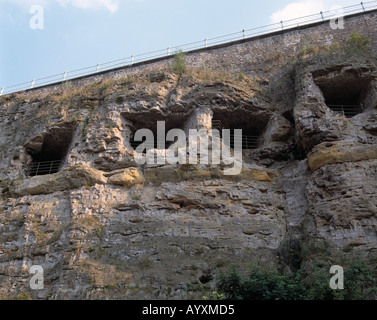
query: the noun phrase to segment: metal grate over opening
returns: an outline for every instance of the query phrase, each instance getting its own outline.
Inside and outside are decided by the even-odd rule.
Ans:
[[[45,175],[50,174],[57,173],[59,170],[63,162],[63,160],[52,160],[54,161],[37,162],[33,163],[30,165],[28,175],[31,176]]]
[[[249,149],[257,149],[259,145],[259,136],[257,135],[242,135],[242,149],[246,150]],[[215,129],[219,131],[220,135],[221,138],[222,136],[222,129],[226,129],[220,120],[212,120],[212,129]],[[227,145],[232,148],[234,147],[234,134],[232,129],[229,138],[231,139],[224,139],[224,143]]]
[[[343,115],[347,118],[351,118],[360,113],[360,106],[358,105],[328,105],[329,108],[333,111],[337,113],[339,113]]]

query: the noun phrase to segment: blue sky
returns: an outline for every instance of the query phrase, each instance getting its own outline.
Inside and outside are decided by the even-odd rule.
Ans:
[[[330,10],[334,5],[343,6],[359,4],[358,0],[271,0],[257,1],[235,0],[229,1],[217,0],[50,0],[0,0],[0,88],[30,81],[34,78],[39,78],[77,69],[142,53],[187,43],[265,25],[285,19],[316,13],[322,10]],[[31,29],[30,22],[37,12],[30,13],[30,8],[34,5],[39,5],[43,10],[43,29]]]

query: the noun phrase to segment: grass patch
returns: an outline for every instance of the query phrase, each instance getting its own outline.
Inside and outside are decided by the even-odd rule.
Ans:
[[[16,296],[15,300],[31,300],[31,297],[29,292],[23,292],[25,293],[20,293],[20,294]]]
[[[276,51],[271,54],[271,55],[266,58],[265,62],[268,63],[279,61],[283,58],[283,53],[280,51]]]

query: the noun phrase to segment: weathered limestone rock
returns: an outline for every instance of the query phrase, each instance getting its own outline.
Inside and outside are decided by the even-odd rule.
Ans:
[[[139,185],[144,183],[145,181],[144,177],[141,171],[136,168],[128,168],[123,170],[123,171],[110,176],[107,181],[109,184],[113,184],[128,187],[130,187],[134,185]]]
[[[73,167],[69,167],[55,174],[31,177],[24,180],[14,180],[9,188],[9,193],[14,197],[26,195],[33,195],[54,193],[55,192],[78,188],[85,186],[91,186],[95,184],[103,184],[107,181],[102,172],[93,168],[82,166],[77,166]]]
[[[170,181],[171,182],[179,182],[181,179],[176,167],[172,165],[168,165],[164,166],[155,168],[148,168],[144,170],[144,175],[146,182],[149,182],[158,183]]]
[[[317,145],[308,155],[308,161],[310,168],[314,171],[323,166],[330,164],[368,160],[373,159],[377,159],[377,145],[365,145],[358,143],[346,141],[339,141],[335,142],[327,142]]]
[[[287,141],[289,137],[290,137],[293,130],[291,125],[289,121],[283,117],[279,115],[275,115],[277,116],[272,117],[269,123],[263,136],[264,143],[265,145]]]
[[[332,66],[314,71],[312,66],[300,71],[297,76],[298,77],[296,105],[294,109],[294,114],[298,136],[306,152],[308,152],[317,145],[323,142],[339,141],[344,140],[353,141],[363,143],[367,143],[367,136],[366,132],[352,121],[341,114],[333,111],[327,106],[324,95],[316,83],[324,74],[334,78],[333,81],[341,82],[342,77],[347,78],[347,73],[358,73],[362,68],[357,66],[353,67],[345,66]],[[353,79],[356,83],[365,80],[362,75],[359,79]],[[370,73],[366,73],[365,78],[370,79]],[[339,98],[336,94],[334,99]],[[344,103],[345,104],[352,104],[352,102]],[[331,102],[340,104],[342,102]],[[370,106],[365,106],[365,108],[370,108]],[[314,75],[318,75],[316,79]],[[347,92],[346,88],[343,89]]]
[[[237,175],[224,175],[224,168],[218,167],[201,168],[197,165],[182,165],[178,167],[172,166],[165,166],[145,169],[144,173],[146,181],[156,183],[167,182],[196,181],[203,181],[213,179],[220,179],[238,181],[244,180],[251,181],[253,180],[267,182],[273,182],[279,175],[277,171],[255,166],[254,168],[242,168],[240,173]]]
[[[309,207],[308,213],[314,217],[317,234],[334,243],[340,248],[347,246],[358,247],[362,250],[374,250],[375,237],[377,224],[376,218],[377,208],[376,188],[377,186],[377,159],[372,160],[352,162],[346,162],[339,164],[332,164],[321,167],[311,174],[307,188],[307,196]]]

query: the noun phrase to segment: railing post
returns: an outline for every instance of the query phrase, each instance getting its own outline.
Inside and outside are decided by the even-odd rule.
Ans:
[[[281,20],[281,27],[283,31],[284,29],[283,20],[282,22]]]
[[[0,96],[3,94],[4,88],[3,86],[0,92]]]
[[[66,79],[67,73],[66,71],[64,72],[63,81],[67,80]]]
[[[361,2],[361,5],[364,12],[365,12],[365,8],[363,2]]]
[[[98,73],[100,68],[100,64],[97,64],[96,72]]]
[[[207,48],[208,44],[208,40],[206,39],[204,40],[205,44],[205,48]]]
[[[32,83],[30,88],[32,89],[33,88],[35,83],[35,78],[34,80],[33,78]]]
[[[167,50],[167,55],[170,56],[171,52],[171,50],[169,46]]]
[[[133,65],[134,61],[134,55],[132,55],[131,58],[131,65]]]

